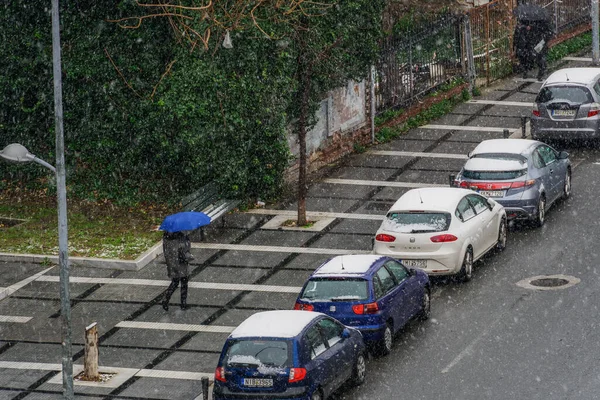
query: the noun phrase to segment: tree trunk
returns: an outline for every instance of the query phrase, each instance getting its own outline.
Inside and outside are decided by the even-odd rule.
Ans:
[[[85,333],[84,365],[84,375],[87,379],[91,380],[95,380],[99,379],[98,362],[98,332],[96,323],[95,323],[86,328]]]
[[[305,64],[301,60],[300,64],[301,100],[299,117],[298,122],[299,158],[298,194],[298,213],[297,226],[302,226],[307,225],[306,210],[307,182],[307,159],[306,136],[306,127],[307,115],[309,107],[310,93],[310,76],[311,72],[310,67]]]

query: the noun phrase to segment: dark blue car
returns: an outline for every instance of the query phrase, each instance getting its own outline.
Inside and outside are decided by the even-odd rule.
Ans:
[[[239,399],[288,399],[321,400],[326,398],[348,380],[357,385],[364,383],[366,370],[364,343],[360,331],[345,326],[335,319],[321,313],[290,310],[262,312],[252,315],[236,328],[227,339],[222,351],[215,373],[213,396],[214,400]]]
[[[376,255],[350,255],[336,257],[321,265],[310,277],[303,287],[295,305],[295,309],[320,312],[330,315],[346,325],[360,330],[366,342],[376,352],[384,355],[390,353],[394,334],[411,319],[416,316],[424,320],[430,317],[430,282],[427,274],[420,270],[407,268],[397,259]]]

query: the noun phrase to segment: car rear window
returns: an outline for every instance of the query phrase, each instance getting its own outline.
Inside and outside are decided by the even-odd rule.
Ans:
[[[593,97],[587,88],[576,86],[549,86],[541,89],[536,99],[536,103],[546,103],[557,100],[565,100],[573,103],[584,104],[593,102]]]
[[[231,341],[223,360],[223,366],[230,366],[256,368],[273,367],[291,367],[290,344],[288,340],[264,340],[238,339]]]
[[[527,174],[527,169],[523,169],[510,171],[474,171],[464,169],[462,173],[463,178],[467,179],[476,180],[489,180],[493,181],[502,180],[511,180],[516,179],[523,176]]]
[[[365,300],[368,299],[368,287],[366,279],[356,278],[314,278],[309,280],[300,297],[304,300],[341,301]]]
[[[446,231],[450,225],[451,217],[450,213],[436,212],[399,212],[393,211],[388,213],[385,220],[382,228],[386,230],[401,233],[422,233]]]

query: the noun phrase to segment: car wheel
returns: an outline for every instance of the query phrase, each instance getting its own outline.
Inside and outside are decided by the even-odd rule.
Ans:
[[[431,301],[430,288],[426,287],[423,294],[421,306],[421,310],[418,315],[418,319],[422,321],[428,320],[431,314]]]
[[[313,393],[310,398],[310,400],[323,400],[323,396],[321,392],[320,388],[317,388]]]
[[[353,368],[352,380],[352,384],[356,386],[360,386],[365,382],[366,378],[366,361],[364,353],[360,353],[357,357],[356,361]]]
[[[536,214],[534,218],[534,223],[536,227],[541,227],[543,226],[545,222],[546,209],[546,202],[545,198],[542,194],[538,202],[537,210]]]
[[[468,248],[465,253],[459,276],[460,281],[465,282],[470,281],[472,277],[473,263],[473,253],[471,248]]]
[[[498,237],[498,241],[496,245],[496,249],[499,251],[503,251],[506,247],[508,232],[507,223],[505,218],[502,218],[499,228]]]
[[[377,354],[381,356],[387,355],[391,352],[393,340],[393,333],[391,324],[386,322],[386,327],[383,335],[383,339],[380,340],[378,344]]]
[[[564,199],[568,199],[571,195],[572,190],[571,181],[571,173],[568,169],[565,178],[563,191],[562,198]]]

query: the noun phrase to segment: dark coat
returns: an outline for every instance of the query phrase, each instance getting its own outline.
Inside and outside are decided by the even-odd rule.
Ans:
[[[522,60],[525,59],[534,60],[537,54],[534,50],[534,47],[542,40],[546,41],[540,54],[545,54],[548,49],[548,43],[554,35],[553,29],[549,21],[543,20],[530,22],[526,21],[519,21],[515,28],[514,41],[515,53],[518,58]]]
[[[163,251],[167,267],[168,277],[172,279],[186,278],[189,274],[188,267],[189,262],[193,258],[191,254],[191,244],[188,236],[180,232],[173,233],[166,233],[163,237]]]

